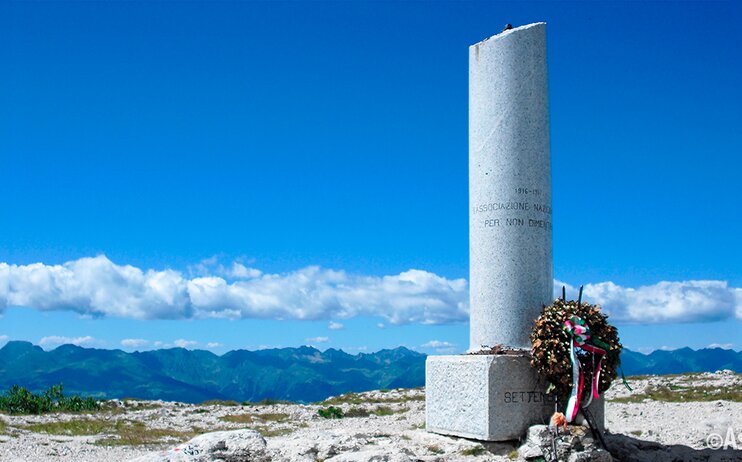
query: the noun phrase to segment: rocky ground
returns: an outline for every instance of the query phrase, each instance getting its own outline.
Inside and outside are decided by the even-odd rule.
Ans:
[[[90,414],[57,414],[41,416],[0,416],[0,461],[124,461],[144,456],[142,460],[201,460],[184,458],[189,451],[197,452],[204,439],[174,448],[179,444],[203,433],[250,428],[258,432],[233,433],[231,437],[241,438],[258,447],[249,460],[324,461],[480,461],[539,460],[528,445],[549,434],[546,428],[534,428],[528,441],[503,444],[490,444],[427,433],[424,429],[424,389],[400,389],[344,395],[316,404],[262,403],[258,404],[208,403],[197,405],[148,401],[112,401],[104,410]],[[742,375],[725,372],[636,378],[631,381],[632,393],[617,382],[606,396],[606,442],[616,460],[681,460],[742,461]],[[709,449],[707,439],[713,432],[729,443],[730,428],[737,439],[736,448]],[[562,446],[586,443],[590,439],[582,429],[572,428],[572,433],[561,440]],[[571,460],[611,460],[609,455],[596,453],[592,458],[573,455]],[[319,411],[332,413],[331,406],[342,410],[343,418],[323,418]]]

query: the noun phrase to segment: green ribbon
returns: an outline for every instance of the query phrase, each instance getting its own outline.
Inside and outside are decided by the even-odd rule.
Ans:
[[[620,369],[622,381],[624,385],[629,391],[633,391],[633,390],[628,383],[628,382],[625,377],[624,373],[621,366],[619,366],[619,371]]]
[[[595,337],[590,337],[589,342],[599,347],[604,349],[610,357],[614,357],[618,356],[619,352],[617,350],[611,349],[609,345],[601,340]],[[621,375],[622,383],[629,391],[633,391],[628,382],[620,365],[619,364],[619,368]]]

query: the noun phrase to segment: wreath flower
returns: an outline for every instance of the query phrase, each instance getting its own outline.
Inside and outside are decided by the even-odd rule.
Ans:
[[[580,297],[578,301],[568,300],[564,296],[543,309],[542,314],[537,318],[531,335],[532,349],[532,365],[540,375],[547,379],[558,396],[565,396],[573,393],[574,373],[573,357],[579,362],[579,368],[584,375],[585,393],[596,396],[605,392],[617,376],[617,369],[620,364],[620,354],[622,347],[619,340],[617,329],[608,323],[607,318],[600,306],[581,302],[582,289],[580,289]],[[605,351],[601,357],[591,351]],[[597,395],[592,389],[597,381]],[[598,381],[593,380],[597,373]]]

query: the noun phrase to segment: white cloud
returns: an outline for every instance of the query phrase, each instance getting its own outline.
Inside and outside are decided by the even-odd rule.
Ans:
[[[23,306],[46,310],[71,310],[83,314],[114,316],[142,319],[153,318],[179,318],[192,316],[192,307],[188,302],[187,283],[178,272],[170,270],[155,271],[151,270],[144,271],[129,265],[116,265],[104,256],[83,258],[60,265],[46,265],[39,263],[28,265],[10,265],[0,262],[0,307]]]
[[[178,339],[173,342],[173,344],[177,347],[187,349],[195,346],[199,343],[197,341],[182,339]]]
[[[412,269],[396,275],[380,276],[355,275],[313,266],[278,274],[265,274],[236,262],[226,268],[215,265],[216,260],[205,261],[190,270],[195,276],[190,278],[175,270],[144,270],[128,265],[118,265],[101,255],[93,258],[83,258],[60,265],[33,264],[29,265],[11,265],[0,262],[0,309],[10,306],[25,306],[43,310],[72,310],[84,315],[107,316],[142,319],[219,318],[257,318],[314,320],[352,317],[362,315],[379,316],[394,324],[411,323],[440,324],[467,320],[468,285],[464,279],[447,279],[429,272]]]
[[[39,339],[39,345],[43,347],[50,347],[62,345],[66,344],[70,344],[79,346],[88,345],[96,343],[96,339],[90,336],[75,337],[55,336],[47,336]]]
[[[377,328],[382,329],[384,329],[386,327],[384,323],[377,323]]]
[[[627,346],[628,349],[637,352],[647,355],[651,354],[655,351],[672,351],[677,349],[677,348],[664,345],[659,347],[637,347]]]
[[[218,342],[208,342],[207,345],[208,348],[218,348],[223,346],[223,344]]]
[[[311,344],[316,343],[326,343],[330,341],[330,338],[325,336],[320,336],[318,337],[309,338],[305,339],[305,341]]]
[[[367,346],[366,346],[349,346],[340,348],[342,350],[346,352],[346,353],[359,352],[357,353],[369,351]]]
[[[284,346],[282,345],[270,345],[262,344],[254,347],[254,350],[258,351],[262,350],[273,349],[277,349],[284,348]],[[249,349],[247,350],[253,349],[253,348],[249,346],[245,348]]]
[[[124,339],[120,342],[122,346],[129,348],[139,348],[145,346],[149,344],[149,341],[144,339]]]
[[[716,343],[712,343],[707,346],[707,348],[717,348],[729,350],[733,349],[734,345],[733,343],[726,343],[722,344]]]
[[[331,320],[365,316],[382,318],[376,327],[383,328],[388,324],[447,324],[468,321],[468,282],[464,279],[450,279],[422,270],[412,269],[395,275],[373,276],[354,274],[311,266],[284,273],[267,274],[238,262],[222,266],[215,257],[189,268],[188,274],[169,269],[142,269],[127,265],[118,265],[101,255],[93,258],[83,258],[58,265],[38,263],[27,265],[0,264],[0,310],[10,306],[24,306],[44,310],[70,310],[87,317],[105,316],[141,319],[229,318],[255,318],[309,320],[328,320],[330,329],[341,324]],[[609,281],[585,285],[585,299],[602,305],[616,323],[700,322],[742,318],[742,288],[730,287],[726,281],[664,281],[636,288],[624,287]],[[576,297],[576,287],[569,286],[570,298]],[[556,294],[560,294],[562,282],[555,281]]]
[[[432,340],[426,343],[420,346],[423,348],[432,348],[451,347],[456,345],[446,341]]]
[[[742,320],[742,296],[739,288],[731,288],[726,281],[710,280],[692,280],[679,282],[662,281],[653,285],[641,286],[637,288],[622,287],[612,282],[605,282],[584,285],[583,300],[601,305],[610,316],[612,321],[618,323],[630,323],[709,322],[736,318]],[[555,280],[555,296],[561,297],[561,285],[567,285],[568,298],[576,298],[578,290],[574,287]]]
[[[344,325],[341,323],[330,321],[328,325],[328,329],[333,330],[340,330],[344,328]]]
[[[456,345],[447,341],[431,340],[421,345],[420,348],[428,349],[432,349],[439,353],[452,353],[456,350]]]
[[[203,276],[218,275],[230,279],[247,279],[256,278],[262,275],[261,270],[245,266],[242,262],[235,261],[230,265],[224,265],[219,262],[219,256],[213,256],[203,260],[197,264],[189,267],[191,275]]]
[[[0,345],[3,345],[8,342],[9,338],[9,336],[5,335],[0,335]]]
[[[242,264],[237,262],[233,262],[232,267],[225,273],[235,279],[250,279],[259,277],[263,274],[261,271],[256,269],[247,267]]]

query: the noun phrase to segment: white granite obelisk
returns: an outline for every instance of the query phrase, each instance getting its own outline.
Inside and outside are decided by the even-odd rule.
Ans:
[[[551,190],[548,97],[545,23],[537,23],[508,30],[469,48],[469,159],[470,230],[470,350],[476,350],[501,344],[510,347],[531,349],[529,337],[534,321],[544,306],[553,302]]]
[[[529,335],[542,306],[552,302],[552,254],[550,157],[545,23],[537,23],[508,30],[470,47],[470,139],[469,143],[470,199],[470,350],[474,352],[499,345],[517,349],[530,349]],[[433,432],[490,441],[501,441],[521,438],[531,424],[547,423],[555,402],[545,392],[547,385],[530,365],[530,357],[524,352],[510,355],[482,354],[429,356],[426,362],[426,428]]]

